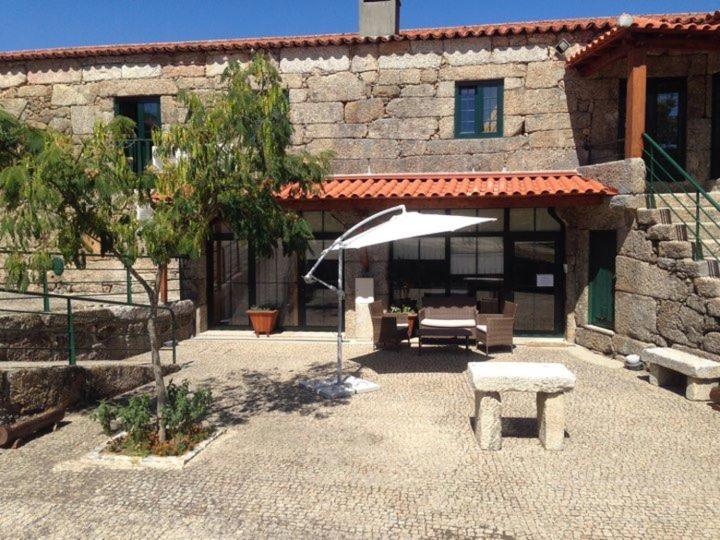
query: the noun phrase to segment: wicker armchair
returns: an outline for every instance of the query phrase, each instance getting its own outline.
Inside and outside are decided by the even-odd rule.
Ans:
[[[407,314],[395,314],[385,313],[382,306],[382,302],[378,301],[369,304],[370,312],[373,328],[373,343],[375,348],[398,348],[405,339],[409,340],[408,331]]]
[[[479,349],[481,341],[485,347],[485,355],[489,357],[489,351],[490,347],[499,346],[509,346],[512,353],[513,348],[513,332],[517,307],[514,303],[505,301],[503,308],[503,312],[498,314],[488,314],[482,313],[477,315],[475,334],[477,346]]]

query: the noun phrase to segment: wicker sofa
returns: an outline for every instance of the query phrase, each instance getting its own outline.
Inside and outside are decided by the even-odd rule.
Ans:
[[[423,297],[423,305],[418,314],[418,354],[421,354],[423,340],[429,338],[465,338],[465,346],[469,351],[469,338],[475,336],[478,315],[475,298],[468,296],[450,296],[446,297]]]

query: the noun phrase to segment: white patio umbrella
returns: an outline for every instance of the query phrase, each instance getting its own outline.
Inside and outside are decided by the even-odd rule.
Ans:
[[[399,240],[455,231],[464,228],[495,220],[491,218],[484,218],[468,216],[408,212],[403,204],[379,212],[363,220],[351,228],[334,241],[328,248],[322,251],[315,264],[303,278],[308,283],[317,282],[337,293],[338,301],[337,354],[336,376],[330,379],[305,381],[301,382],[301,386],[317,392],[324,397],[330,398],[345,397],[352,394],[372,391],[380,388],[377,384],[353,377],[343,379],[342,370],[343,361],[342,352],[342,304],[344,296],[343,283],[343,250],[356,249]],[[327,284],[313,274],[330,251],[338,251],[338,262],[339,268],[337,285]],[[383,216],[397,212],[401,212],[386,221],[351,237],[353,233],[367,224]]]

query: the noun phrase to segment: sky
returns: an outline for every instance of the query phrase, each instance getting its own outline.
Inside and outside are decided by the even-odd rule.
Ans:
[[[344,32],[357,31],[358,0],[0,0],[0,51],[61,46],[262,36]],[[408,28],[606,15],[614,16],[623,12],[644,13],[691,11],[713,11],[720,8],[720,2],[707,0],[559,0],[403,0],[400,28]]]

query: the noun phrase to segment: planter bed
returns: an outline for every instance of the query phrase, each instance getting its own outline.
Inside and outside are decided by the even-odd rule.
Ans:
[[[144,468],[167,469],[181,469],[189,462],[225,432],[225,428],[218,428],[205,439],[193,447],[193,449],[180,456],[132,456],[120,454],[108,451],[108,448],[112,442],[127,435],[126,431],[117,434],[94,450],[88,455],[89,459],[95,463],[120,468]]]

